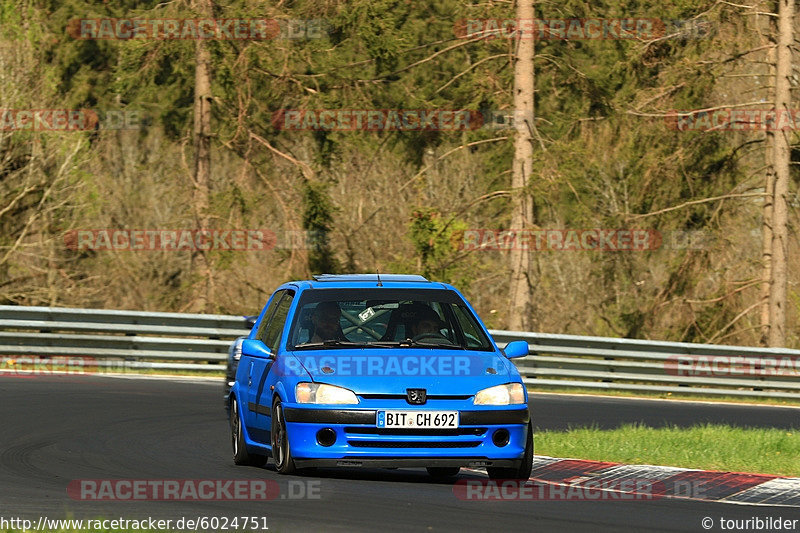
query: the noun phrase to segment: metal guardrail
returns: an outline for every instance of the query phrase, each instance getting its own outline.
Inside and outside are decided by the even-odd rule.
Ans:
[[[0,355],[13,356],[16,362],[26,363],[29,358],[55,358],[59,360],[55,365],[86,368],[95,367],[97,371],[120,369],[140,369],[224,371],[228,348],[234,338],[247,334],[248,330],[244,317],[217,315],[40,307],[0,306]]]
[[[780,398],[800,398],[800,350],[685,343],[493,330],[491,334],[501,347],[512,340],[526,340],[531,354],[515,361],[526,383],[535,387],[628,391],[641,391]],[[223,371],[230,341],[249,332],[244,318],[239,316],[39,307],[0,306],[0,355],[21,359],[33,357],[81,359],[82,364],[112,371],[122,365],[126,369]]]
[[[657,341],[508,331],[490,331],[496,342],[501,345],[514,340],[528,341],[530,356],[515,360],[526,384],[536,387],[676,393],[688,393],[712,396],[768,397],[800,399],[800,350]]]

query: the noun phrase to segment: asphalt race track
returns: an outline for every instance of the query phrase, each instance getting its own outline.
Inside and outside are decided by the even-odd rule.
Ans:
[[[721,531],[719,519],[800,519],[799,508],[751,506],[681,500],[544,502],[540,501],[466,501],[455,497],[452,484],[433,482],[423,470],[318,470],[306,476],[278,476],[272,468],[236,467],[231,460],[227,420],[221,403],[221,382],[155,379],[136,379],[78,375],[40,375],[29,377],[0,375],[0,517],[55,518],[179,518],[257,516],[272,531],[368,531]],[[606,428],[629,422],[687,425],[707,421],[744,425],[800,428],[800,409],[700,404],[578,397],[541,394],[534,396],[531,407],[535,425],[541,429],[593,424]],[[280,487],[280,495],[270,501],[84,501],[66,493],[71,481],[88,479],[175,480],[264,480]],[[706,516],[715,522],[710,530],[700,526]],[[462,473],[459,479],[482,478],[479,473]],[[312,498],[300,496],[310,490]]]
[[[724,404],[719,403],[628,399],[616,397],[577,396],[537,393],[530,406],[535,427],[552,430],[562,430],[578,426],[596,426],[602,429],[612,429],[624,424],[642,424],[652,427],[674,426],[685,427],[704,423],[725,424],[737,427],[800,428],[800,408],[769,407],[740,404]]]

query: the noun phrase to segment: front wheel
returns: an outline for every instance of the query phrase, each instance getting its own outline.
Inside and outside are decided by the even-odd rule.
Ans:
[[[532,425],[529,421],[527,429],[527,435],[525,451],[523,457],[519,466],[510,468],[500,467],[487,467],[487,473],[491,479],[506,479],[525,480],[529,479],[532,469],[533,454],[534,454]]]
[[[276,398],[273,404],[272,415],[272,448],[276,469],[281,474],[290,474],[296,471],[295,464],[291,454],[283,409],[280,399]]]

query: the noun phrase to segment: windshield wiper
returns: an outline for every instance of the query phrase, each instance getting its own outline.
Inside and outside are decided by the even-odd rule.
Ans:
[[[368,344],[357,342],[342,340],[331,339],[320,342],[311,342],[300,344],[295,346],[295,349],[324,347],[360,347],[362,348],[371,346]]]
[[[448,349],[462,350],[466,350],[466,348],[460,345],[450,343],[450,342],[427,342],[414,341],[413,346],[424,347],[432,347]]]
[[[368,346],[385,347],[394,347],[398,346],[403,347],[432,347],[463,350],[467,349],[459,345],[452,344],[446,341],[448,343],[425,342],[415,341],[412,339],[408,338],[401,341],[378,341],[369,343]]]

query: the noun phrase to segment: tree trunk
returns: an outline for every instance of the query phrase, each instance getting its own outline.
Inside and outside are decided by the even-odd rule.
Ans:
[[[768,162],[765,184],[765,193],[763,211],[762,236],[762,261],[761,314],[760,320],[761,328],[761,345],[768,345],[769,340],[770,322],[770,284],[772,276],[772,243],[773,235],[772,231],[773,217],[774,183],[775,177],[774,168],[772,164],[772,146],[774,146],[773,132],[768,132],[767,137],[766,155]]]
[[[205,41],[198,38],[195,47],[196,60],[195,75],[194,116],[193,143],[194,149],[194,183],[193,206],[196,229],[209,229],[210,216],[208,212],[209,204],[210,172],[211,156],[210,152],[211,128],[211,105],[210,54]],[[192,276],[195,280],[192,306],[196,312],[208,312],[213,296],[213,284],[208,251],[195,249],[192,253]],[[212,12],[210,0],[195,0],[193,7],[194,13],[203,18],[211,18]]]
[[[775,130],[773,137],[775,143],[773,149],[775,179],[773,200],[772,261],[770,291],[770,312],[769,343],[770,347],[784,347],[786,340],[787,271],[788,249],[788,191],[790,175],[790,160],[791,156],[788,135],[789,131]],[[790,78],[792,74],[791,47],[793,43],[793,20],[794,0],[778,0],[778,41],[776,53],[775,99],[776,127],[781,125],[781,116],[785,119],[791,107]]]
[[[534,36],[518,34],[515,43],[516,50],[514,80],[514,122],[516,130],[512,182],[513,190],[511,229],[518,231],[531,224],[533,215],[532,199],[526,190],[532,171],[534,116]],[[533,324],[532,285],[530,278],[530,251],[515,246],[509,254],[511,272],[509,329],[521,331],[530,330]],[[534,0],[517,0],[517,20],[534,20]]]
[[[765,159],[766,167],[762,230],[762,282],[760,295],[761,301],[761,310],[760,317],[761,331],[760,344],[767,346],[769,341],[770,307],[770,289],[772,262],[772,234],[775,173],[773,150],[775,145],[774,132],[768,129],[766,133],[765,144]],[[777,24],[773,17],[766,16],[766,27],[764,33],[768,36],[770,48],[766,59],[770,69],[770,78],[775,78]],[[775,7],[773,2],[769,0],[763,8],[766,13]]]

